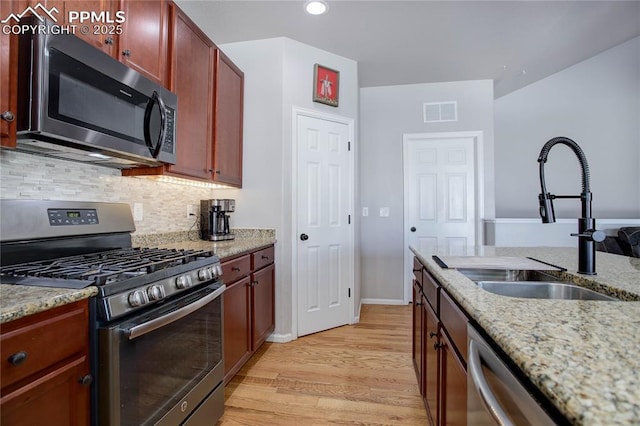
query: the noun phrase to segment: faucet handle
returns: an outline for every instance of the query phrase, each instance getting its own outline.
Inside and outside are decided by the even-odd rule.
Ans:
[[[581,238],[585,238],[592,241],[597,242],[601,242],[605,240],[606,236],[605,232],[600,230],[587,230],[583,233],[573,233],[569,235],[574,236]]]

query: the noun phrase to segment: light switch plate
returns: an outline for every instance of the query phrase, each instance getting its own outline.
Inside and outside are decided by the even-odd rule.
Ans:
[[[389,217],[390,211],[389,207],[381,207],[379,212],[379,216],[382,217]]]
[[[367,216],[369,215],[369,211],[368,207],[362,207],[362,216],[366,217]]]
[[[143,219],[143,204],[141,203],[134,203],[133,208],[133,217],[134,221],[142,221]]]

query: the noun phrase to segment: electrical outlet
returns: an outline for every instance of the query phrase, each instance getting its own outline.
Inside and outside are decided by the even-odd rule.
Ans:
[[[133,215],[134,221],[142,221],[143,219],[143,204],[141,203],[134,203],[133,208]]]
[[[197,214],[197,206],[193,204],[188,204],[187,207],[187,218],[194,218]]]

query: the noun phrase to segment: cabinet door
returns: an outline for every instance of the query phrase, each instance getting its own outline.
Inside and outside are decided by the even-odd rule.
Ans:
[[[441,390],[442,394],[441,399],[440,416],[440,424],[445,425],[458,425],[463,426],[467,424],[466,420],[467,414],[467,379],[466,370],[462,361],[458,356],[451,341],[443,330],[441,333],[441,349]]]
[[[7,35],[1,32],[0,37],[0,144],[4,147],[16,148],[16,121],[15,116],[17,109],[17,43],[16,36]],[[12,13],[16,12],[17,6],[16,2],[10,0],[8,1],[0,1],[0,16],[4,17],[8,16]]]
[[[114,57],[116,55],[115,46],[118,38],[118,34],[123,27],[121,25],[119,31],[116,28],[118,24],[106,24],[106,16],[113,20],[119,3],[115,0],[71,0],[59,1],[47,0],[47,7],[55,6],[59,11],[58,25],[76,25],[75,35],[95,47]],[[105,12],[105,20],[100,22],[94,22],[86,21],[81,23],[77,19],[72,22],[68,20],[70,11],[78,12],[83,11],[100,13]],[[85,25],[89,28],[89,32],[81,31],[80,28]],[[38,3],[43,4],[44,2],[33,1],[33,6]]]
[[[252,281],[251,293],[252,309],[252,350],[255,351],[266,339],[270,333],[274,331],[275,323],[274,307],[275,299],[275,269],[273,264],[256,272],[251,275]]]
[[[224,316],[224,359],[225,383],[227,383],[237,372],[251,355],[251,331],[250,327],[251,323],[250,279],[247,277],[228,286],[223,296]]]
[[[89,365],[87,356],[83,356],[65,364],[44,376],[13,392],[2,396],[1,424],[6,426],[19,425],[83,426],[89,424],[90,417],[89,404],[89,387],[81,384],[79,380],[89,372]]]
[[[122,28],[122,32],[118,40],[118,57],[120,61],[129,67],[141,73],[157,83],[168,86],[166,74],[168,27],[168,3],[164,0],[140,0],[132,1],[120,0],[120,10],[125,12],[126,20]]]
[[[438,328],[439,326],[437,317],[431,306],[427,302],[423,295],[424,337],[424,397],[427,414],[431,424],[434,425],[438,423],[439,376],[438,374],[439,362],[438,350],[439,342]]]
[[[213,72],[214,48],[213,44],[180,9],[172,4],[173,40],[171,52],[172,56],[172,90],[178,95],[177,132],[176,140],[177,152],[177,163],[169,167],[170,172],[207,180],[211,179],[210,167],[211,149],[211,117],[212,107],[210,94],[213,90]]]
[[[214,174],[213,179],[218,182],[238,187],[242,187],[242,172],[243,146],[242,142],[243,134],[243,93],[244,75],[241,70],[237,67],[218,49],[216,53],[216,74],[214,122]]]
[[[413,289],[413,336],[412,341],[413,355],[412,357],[421,396],[424,395],[423,379],[423,361],[422,357],[423,351],[423,320],[422,295],[419,289],[419,283],[414,280]]]

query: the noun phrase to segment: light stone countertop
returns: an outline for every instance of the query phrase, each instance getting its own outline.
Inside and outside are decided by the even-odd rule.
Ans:
[[[490,256],[527,256],[567,268],[562,278],[571,278],[584,286],[620,297],[626,301],[595,301],[527,299],[499,296],[481,289],[455,269],[443,269],[429,255],[410,247],[427,268],[468,313],[522,370],[531,380],[568,419],[571,423],[579,425],[640,425],[640,259],[596,252],[596,276],[589,277],[577,274],[578,252],[572,248],[516,248],[480,247],[469,250],[467,255]]]
[[[82,289],[72,289],[28,286],[0,284],[0,324],[4,323],[70,303],[95,296],[98,292],[97,287],[92,286]]]
[[[43,311],[97,295],[98,289],[92,286],[80,290],[72,289],[0,284],[0,324]],[[227,241],[211,242],[196,239],[193,234],[181,233],[145,235],[133,237],[133,246],[149,246],[165,248],[201,250],[213,250],[222,260],[239,254],[275,244],[275,231],[262,229],[254,230],[248,229],[246,230],[238,230],[236,239]]]

